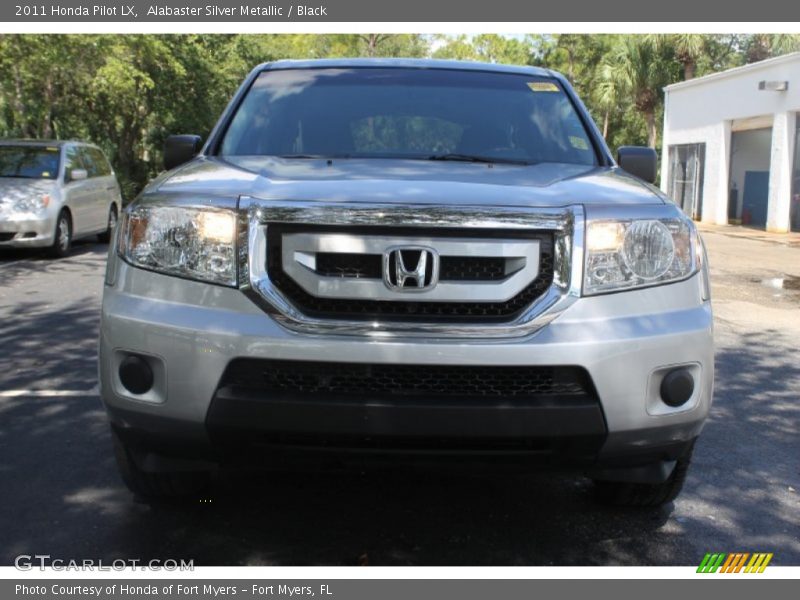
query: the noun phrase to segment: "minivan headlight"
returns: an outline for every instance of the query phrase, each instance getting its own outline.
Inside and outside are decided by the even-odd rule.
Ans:
[[[17,199],[14,203],[13,208],[15,212],[28,214],[41,215],[50,204],[50,197],[47,193],[42,195],[30,196]]]
[[[606,220],[589,222],[587,227],[584,284],[584,294],[588,295],[656,285],[684,279],[695,272],[698,267],[697,258],[696,236],[693,224],[683,219],[667,219],[621,220]]]
[[[167,274],[232,286],[237,285],[236,266],[236,214],[233,210],[201,207],[139,205],[124,213],[118,251],[123,259],[135,266]]]

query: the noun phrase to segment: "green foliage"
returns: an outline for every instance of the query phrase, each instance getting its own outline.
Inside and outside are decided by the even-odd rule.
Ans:
[[[475,35],[438,36],[379,34],[212,35],[0,35],[0,137],[83,139],[99,144],[111,159],[129,200],[160,170],[163,141],[171,133],[195,133],[206,136],[244,76],[257,64],[285,58],[368,57],[427,57],[542,66],[560,71],[573,83],[612,147],[627,144],[656,144],[663,110],[663,85],[800,49],[800,36],[787,34],[721,35],[674,34],[668,35]],[[387,143],[403,133],[397,124],[371,123],[361,134],[366,144]],[[410,123],[403,127],[424,129],[431,124]]]

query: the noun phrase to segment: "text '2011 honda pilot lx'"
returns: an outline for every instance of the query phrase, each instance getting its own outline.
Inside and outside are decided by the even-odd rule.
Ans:
[[[563,76],[544,69],[441,61],[391,60],[282,61],[257,67],[246,79],[202,148],[197,136],[174,136],[165,144],[165,171],[124,212],[107,265],[100,344],[101,394],[112,424],[116,455],[125,482],[146,499],[196,493],[215,467],[255,458],[273,466],[287,459],[409,458],[521,464],[523,469],[546,463],[573,465],[594,480],[600,500],[627,505],[657,505],[674,499],[684,482],[693,447],[712,402],[713,359],[712,316],[703,245],[692,222],[654,186],[656,158],[651,149],[623,147],[614,160],[584,106]]]

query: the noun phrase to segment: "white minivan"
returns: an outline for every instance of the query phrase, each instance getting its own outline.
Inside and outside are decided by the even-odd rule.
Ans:
[[[122,203],[120,188],[113,170],[101,150],[95,145],[74,141],[30,140],[1,140],[0,145],[0,247],[33,248],[48,248],[53,256],[60,257],[68,255],[73,240],[96,235],[101,242],[107,242],[116,224]]]

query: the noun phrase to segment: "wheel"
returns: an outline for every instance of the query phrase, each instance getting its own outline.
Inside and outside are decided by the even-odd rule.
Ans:
[[[49,253],[52,257],[59,258],[67,256],[71,250],[72,236],[72,226],[69,214],[66,210],[62,210],[59,214],[56,224],[55,235],[53,245],[49,248]]]
[[[116,432],[112,428],[112,434],[115,457],[120,474],[124,482],[131,492],[141,499],[152,502],[187,499],[198,496],[210,483],[210,473],[200,471],[164,472],[151,472],[141,469],[137,463],[130,448],[121,440]]]
[[[100,234],[98,234],[97,238],[100,243],[109,243],[111,239],[118,220],[118,214],[116,206],[112,205],[109,211],[107,230]]]
[[[679,495],[685,481],[690,463],[693,450],[693,443],[682,456],[678,459],[671,475],[665,482],[657,484],[605,481],[594,481],[596,499],[603,504],[618,506],[635,507],[656,507],[672,501]]]

